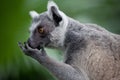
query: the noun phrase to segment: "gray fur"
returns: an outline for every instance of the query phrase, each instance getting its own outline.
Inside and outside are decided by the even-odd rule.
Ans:
[[[120,36],[116,34],[114,34],[99,26],[95,24],[84,24],[77,21],[73,19],[68,17],[61,11],[59,9],[55,3],[49,1],[48,6],[48,11],[41,14],[37,17],[33,18],[32,26],[33,26],[31,32],[31,35],[27,43],[26,42],[24,46],[21,42],[19,45],[25,54],[35,59],[52,73],[60,80],[119,80],[120,78]],[[48,56],[47,55],[43,47],[45,46],[50,47],[54,47],[60,49],[62,49],[65,53],[64,63],[59,62],[52,59]],[[56,8],[54,8],[57,12],[56,16],[59,16],[58,19],[61,15],[62,21],[58,22],[57,21],[58,25],[55,24],[55,19],[53,15],[51,14],[55,11],[51,12],[51,6]],[[42,26],[46,31],[44,35],[37,32],[37,27]],[[40,50],[36,49],[39,45],[41,48]]]

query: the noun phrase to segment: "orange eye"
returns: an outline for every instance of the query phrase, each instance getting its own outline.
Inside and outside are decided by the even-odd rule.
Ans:
[[[44,31],[44,29],[42,28],[38,28],[38,31],[41,35]]]

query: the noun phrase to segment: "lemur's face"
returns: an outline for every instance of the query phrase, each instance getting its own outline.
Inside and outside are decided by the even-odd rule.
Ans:
[[[30,36],[28,40],[29,47],[30,45],[33,49],[34,48],[40,49],[40,48],[48,45],[54,47],[61,46],[63,44],[63,40],[66,27],[67,21],[65,14],[60,11],[59,10],[57,6],[54,2],[50,1],[48,3],[48,11],[44,12],[45,13],[38,14],[37,12],[33,11],[30,12],[30,14],[33,20],[32,19],[32,24],[30,28]]]

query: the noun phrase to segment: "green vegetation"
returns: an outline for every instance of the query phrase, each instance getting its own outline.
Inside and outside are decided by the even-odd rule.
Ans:
[[[49,72],[38,63],[38,62],[31,58],[24,55],[19,48],[17,44],[18,41],[22,41],[22,42],[26,41],[29,36],[28,29],[30,25],[31,21],[31,19],[29,16],[29,11],[31,10],[35,10],[40,13],[46,10],[47,0],[2,0],[0,2],[0,34],[1,38],[0,39],[1,44],[0,45],[0,80],[55,80]],[[55,1],[58,5],[62,11],[64,11],[67,15],[76,19],[80,21],[86,23],[84,22],[91,23],[95,23],[104,27],[108,30],[115,33],[120,33],[120,1],[118,0],[58,0],[60,1],[56,0]],[[62,59],[60,51],[47,49],[47,52],[48,50],[50,56],[58,60],[60,60]]]

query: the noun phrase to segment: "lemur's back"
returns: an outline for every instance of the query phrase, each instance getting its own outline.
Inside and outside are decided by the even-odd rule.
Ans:
[[[66,43],[70,46],[68,50],[67,48],[66,58],[65,62],[71,65],[76,69],[79,71],[82,71],[83,74],[87,76],[85,77],[89,77],[90,80],[119,80],[120,78],[120,36],[115,34],[113,34],[104,29],[97,25],[93,24],[83,24],[75,23],[77,24],[75,25],[71,25],[71,26],[68,31],[66,35],[66,36],[68,39],[67,34],[68,36],[72,35],[73,36],[68,38],[71,39],[69,40],[66,40]],[[71,40],[74,42],[70,42],[70,40]],[[82,25],[80,26],[78,26],[78,25]]]

